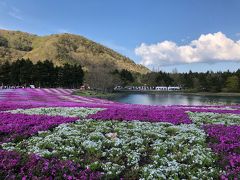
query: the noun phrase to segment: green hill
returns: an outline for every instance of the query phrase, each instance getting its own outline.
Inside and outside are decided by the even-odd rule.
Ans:
[[[56,65],[62,65],[66,63],[73,64],[80,64],[87,70],[94,66],[95,67],[101,67],[108,68],[108,70],[121,69],[126,69],[132,72],[137,72],[143,74],[149,72],[149,69],[141,65],[137,65],[130,59],[114,51],[113,50],[79,35],[67,34],[57,34],[46,36],[39,36],[23,32],[17,31],[0,30],[0,62],[7,61],[14,61],[20,58],[28,58],[34,62],[34,63],[40,60],[42,61],[47,59],[52,61]]]

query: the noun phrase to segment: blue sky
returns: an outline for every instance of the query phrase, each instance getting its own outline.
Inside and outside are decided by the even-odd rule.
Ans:
[[[131,58],[137,63],[142,63],[151,68],[160,69],[166,71],[170,71],[176,67],[179,71],[189,71],[190,69],[194,71],[219,70],[235,70],[240,67],[240,56],[238,52],[240,45],[240,0],[121,0],[117,1],[111,0],[43,0],[36,1],[32,0],[0,0],[0,28],[14,30],[19,30],[41,35],[67,32],[81,35],[103,44]],[[208,42],[215,47],[223,44],[219,50],[223,52],[227,51],[229,54],[220,54],[215,50],[205,44]],[[192,40],[198,41],[191,45]],[[231,49],[228,47],[235,47]]]

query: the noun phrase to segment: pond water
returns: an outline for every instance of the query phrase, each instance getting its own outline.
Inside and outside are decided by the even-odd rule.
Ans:
[[[120,93],[120,95],[113,98],[111,100],[124,103],[135,104],[156,105],[201,105],[220,104],[224,104],[228,105],[233,104],[240,104],[240,97],[228,96],[217,96],[191,95],[185,94],[165,93],[152,94],[136,93]]]

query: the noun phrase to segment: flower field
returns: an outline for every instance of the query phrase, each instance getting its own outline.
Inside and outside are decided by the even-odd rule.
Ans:
[[[0,90],[0,179],[147,179],[236,179],[240,179],[240,106],[236,105],[232,106],[153,106],[125,104],[94,98],[89,98],[72,95],[73,90],[67,89],[18,89],[14,90]]]

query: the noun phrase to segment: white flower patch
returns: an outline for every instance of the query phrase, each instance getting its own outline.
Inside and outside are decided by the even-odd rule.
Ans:
[[[217,124],[234,125],[240,125],[240,115],[230,114],[224,114],[208,112],[200,112],[202,113],[196,112],[188,112],[189,117],[194,123],[198,125],[209,124]]]
[[[74,107],[51,107],[47,108],[39,108],[23,109],[19,109],[7,111],[8,112],[16,114],[20,114],[37,115],[43,115],[56,116],[73,117],[77,117],[84,118],[91,114],[94,114],[98,112],[99,111],[103,110],[103,108],[92,108]]]
[[[205,143],[206,137],[204,131],[194,124],[186,125],[174,125],[167,123],[155,123],[134,121],[130,122],[108,121],[82,120],[74,123],[64,124],[57,127],[52,131],[41,132],[37,135],[16,144],[12,143],[7,143],[2,145],[3,149],[15,150],[28,153],[35,153],[44,157],[57,157],[64,160],[69,159],[79,163],[83,163],[94,170],[105,171],[105,179],[117,179],[122,176],[125,179],[131,179],[131,177],[142,179],[213,179],[218,177],[219,170],[216,166],[216,162],[215,157]]]
[[[211,107],[213,106],[207,107],[209,106],[204,107],[192,106],[186,106],[188,107],[183,107],[183,109],[189,109],[187,110],[191,109],[195,110],[193,109],[209,110],[237,110],[237,107],[230,106],[216,107]]]
[[[111,162],[106,162],[108,163],[104,163],[102,167],[105,172],[106,170],[106,174],[109,176],[107,177],[114,177],[120,174],[125,167],[126,166],[120,166],[122,165],[115,164]]]

